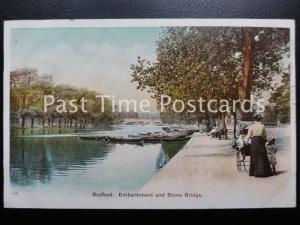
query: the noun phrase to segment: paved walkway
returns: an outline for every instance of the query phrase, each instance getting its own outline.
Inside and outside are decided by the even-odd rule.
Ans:
[[[143,187],[142,192],[166,193],[179,193],[183,194],[188,193],[192,194],[195,193],[201,194],[201,198],[182,198],[182,205],[178,201],[171,208],[211,208],[264,207],[285,207],[294,205],[295,199],[294,191],[295,184],[295,180],[291,178],[289,153],[289,149],[282,150],[277,154],[278,160],[278,170],[281,174],[267,178],[261,178],[249,177],[246,171],[238,172],[236,168],[236,155],[231,146],[231,141],[211,139],[207,136],[195,133],[192,138],[176,156],[163,168]],[[170,205],[156,205],[154,200],[153,204],[149,203],[149,207],[170,207]]]

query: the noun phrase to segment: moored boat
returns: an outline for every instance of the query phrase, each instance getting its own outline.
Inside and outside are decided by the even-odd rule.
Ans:
[[[106,136],[102,136],[92,135],[83,135],[78,137],[83,140],[101,140],[105,139]]]
[[[108,137],[111,142],[116,143],[143,143],[143,139],[141,138],[133,138],[117,137]]]
[[[118,137],[112,136],[95,136],[97,135],[87,136],[89,135],[79,136],[79,137],[84,140],[100,140],[104,141],[108,143],[113,143],[134,144],[155,143],[171,142],[180,141],[186,141],[190,139],[192,134],[194,133],[194,131],[188,130],[172,130],[174,131],[166,132],[167,131],[159,132],[153,132],[143,133],[136,135],[129,135],[126,137],[122,136]]]

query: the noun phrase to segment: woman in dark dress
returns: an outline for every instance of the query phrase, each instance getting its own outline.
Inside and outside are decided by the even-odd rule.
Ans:
[[[250,162],[249,176],[262,177],[267,177],[272,175],[270,164],[268,159],[266,150],[265,146],[266,134],[266,130],[264,126],[261,122],[262,116],[260,115],[256,115],[254,117],[253,116],[254,122],[249,128],[247,136],[245,138],[246,140],[251,138]]]

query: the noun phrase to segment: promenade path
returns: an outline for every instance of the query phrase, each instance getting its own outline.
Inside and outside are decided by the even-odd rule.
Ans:
[[[266,178],[261,178],[249,177],[247,171],[243,171],[239,172],[236,167],[236,153],[231,147],[231,140],[220,140],[212,139],[208,136],[195,133],[191,139],[176,156],[171,159],[142,189],[141,192],[148,193],[182,194],[184,197],[180,198],[173,202],[172,208],[225,208],[270,207],[289,207],[295,205],[295,183],[294,174],[292,174],[289,144],[289,134],[288,129],[282,128],[269,129],[269,134],[276,136],[279,150],[277,154],[278,164],[278,175]],[[154,201],[149,203],[148,207],[160,207],[158,208],[170,207],[170,200],[165,206],[161,200],[159,205]],[[196,194],[200,194],[201,198],[189,197],[185,197],[185,192],[191,195]]]

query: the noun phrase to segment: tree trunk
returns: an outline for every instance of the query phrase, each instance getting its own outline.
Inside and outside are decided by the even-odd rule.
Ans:
[[[233,112],[234,123],[233,132],[233,138],[236,138],[236,131],[237,121],[237,117],[236,112]]]
[[[209,112],[204,113],[206,114],[206,118],[207,122],[206,127],[208,132],[209,132],[211,127],[210,120]]]
[[[54,115],[52,115],[51,123],[51,127],[53,127],[54,121]]]
[[[31,118],[31,128],[34,128],[34,122],[35,118]]]
[[[228,139],[227,132],[227,128],[225,119],[226,119],[225,115],[226,114],[222,113],[222,124],[223,128],[224,136],[226,140]]]
[[[21,124],[23,130],[25,128],[25,124],[26,118],[23,114],[21,117]]]
[[[200,127],[201,122],[202,124],[202,119],[200,115],[198,115],[196,116],[197,122],[197,126]]]
[[[239,93],[240,99],[242,103],[245,100],[250,100],[251,94],[252,85],[253,69],[254,46],[254,40],[253,33],[249,28],[245,28],[242,30],[243,40],[243,72],[242,77],[240,82]],[[242,121],[246,121],[251,119],[251,112],[243,112],[243,109],[241,112],[241,119]],[[244,106],[245,110],[246,110],[250,109],[250,104],[248,101]]]

